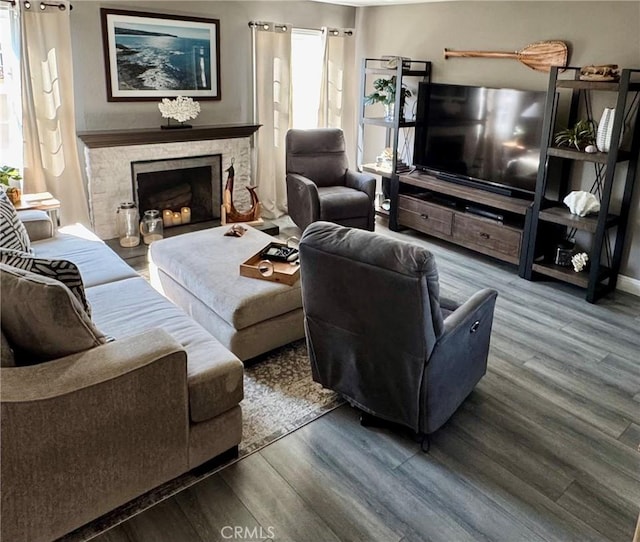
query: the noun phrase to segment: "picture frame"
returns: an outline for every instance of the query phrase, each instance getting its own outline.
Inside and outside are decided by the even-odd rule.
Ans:
[[[101,8],[101,18],[108,102],[128,101],[153,101],[180,96],[191,97],[201,100],[221,100],[220,83],[219,20],[206,18]]]

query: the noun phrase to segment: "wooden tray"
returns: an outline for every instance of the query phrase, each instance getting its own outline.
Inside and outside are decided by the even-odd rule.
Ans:
[[[240,264],[240,275],[242,276],[276,282],[288,285],[293,285],[299,278],[300,265],[292,265],[288,262],[271,261],[273,268],[273,273],[269,274],[265,274],[260,271],[259,263],[265,259],[261,257],[262,252],[268,247],[265,247],[244,262]],[[268,246],[273,245],[286,247],[286,244],[272,242]]]

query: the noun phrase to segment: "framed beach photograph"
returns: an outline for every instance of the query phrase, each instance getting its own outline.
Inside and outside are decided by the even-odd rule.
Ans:
[[[181,96],[214,100],[220,100],[219,45],[219,20],[101,8],[101,12],[108,101],[158,101],[162,98]]]

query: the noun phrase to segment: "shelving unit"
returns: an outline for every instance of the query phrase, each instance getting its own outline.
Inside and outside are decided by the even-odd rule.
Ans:
[[[359,169],[380,176],[382,180],[383,190],[387,192],[386,196],[389,197],[390,185],[393,180],[397,180],[397,174],[408,171],[411,163],[413,146],[406,134],[404,143],[407,151],[398,161],[398,152],[400,141],[400,130],[412,130],[415,126],[415,120],[405,120],[406,112],[402,111],[402,93],[398,91],[405,84],[408,78],[414,78],[416,86],[421,81],[430,81],[431,63],[427,61],[397,59],[397,64],[395,68],[387,67],[391,59],[364,58],[362,62],[361,76],[359,124],[356,162]],[[375,106],[365,105],[365,97],[370,91],[372,82],[380,77],[389,79],[395,76],[396,80],[396,90],[393,117],[388,119],[384,117],[374,117],[368,114]],[[384,129],[385,146],[392,149],[392,160],[388,167],[380,167],[375,162],[364,163],[364,149],[366,137],[366,126],[380,127]],[[376,213],[385,216],[389,216],[389,211],[378,207],[376,201]]]
[[[618,82],[583,81],[579,79],[580,67],[566,67],[566,73],[573,74],[573,79],[559,79],[559,69],[555,67],[551,70],[546,104],[540,162],[534,202],[527,215],[524,236],[528,241],[520,261],[520,276],[532,281],[536,273],[576,285],[585,289],[587,301],[593,303],[603,295],[615,289],[621,262],[633,189],[635,183],[640,145],[640,85],[638,69],[623,69]],[[593,117],[592,94],[600,92],[616,93],[615,115],[609,153],[598,152],[593,154],[553,146],[553,137],[557,130],[558,92],[564,89],[571,91],[568,125],[572,126],[584,113],[589,120],[599,120]],[[578,162],[593,163],[594,179],[590,191],[600,199],[601,209],[597,215],[582,217],[572,215],[562,201],[569,191],[569,180],[573,165]],[[561,240],[572,237],[577,232],[585,232],[590,239],[589,256],[589,270],[578,273],[571,267],[561,267],[553,263],[553,247]],[[629,150],[619,150],[624,128],[632,133]],[[625,161],[627,169],[623,182],[615,170]],[[562,161],[559,177],[551,166],[555,160]],[[622,196],[617,201],[612,201],[613,189]],[[619,209],[612,213],[612,204]]]

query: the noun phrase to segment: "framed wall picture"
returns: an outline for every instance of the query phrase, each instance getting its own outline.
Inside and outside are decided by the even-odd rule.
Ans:
[[[219,45],[219,20],[101,8],[101,14],[108,101],[157,101],[165,97],[187,96],[203,100],[220,100]]]

